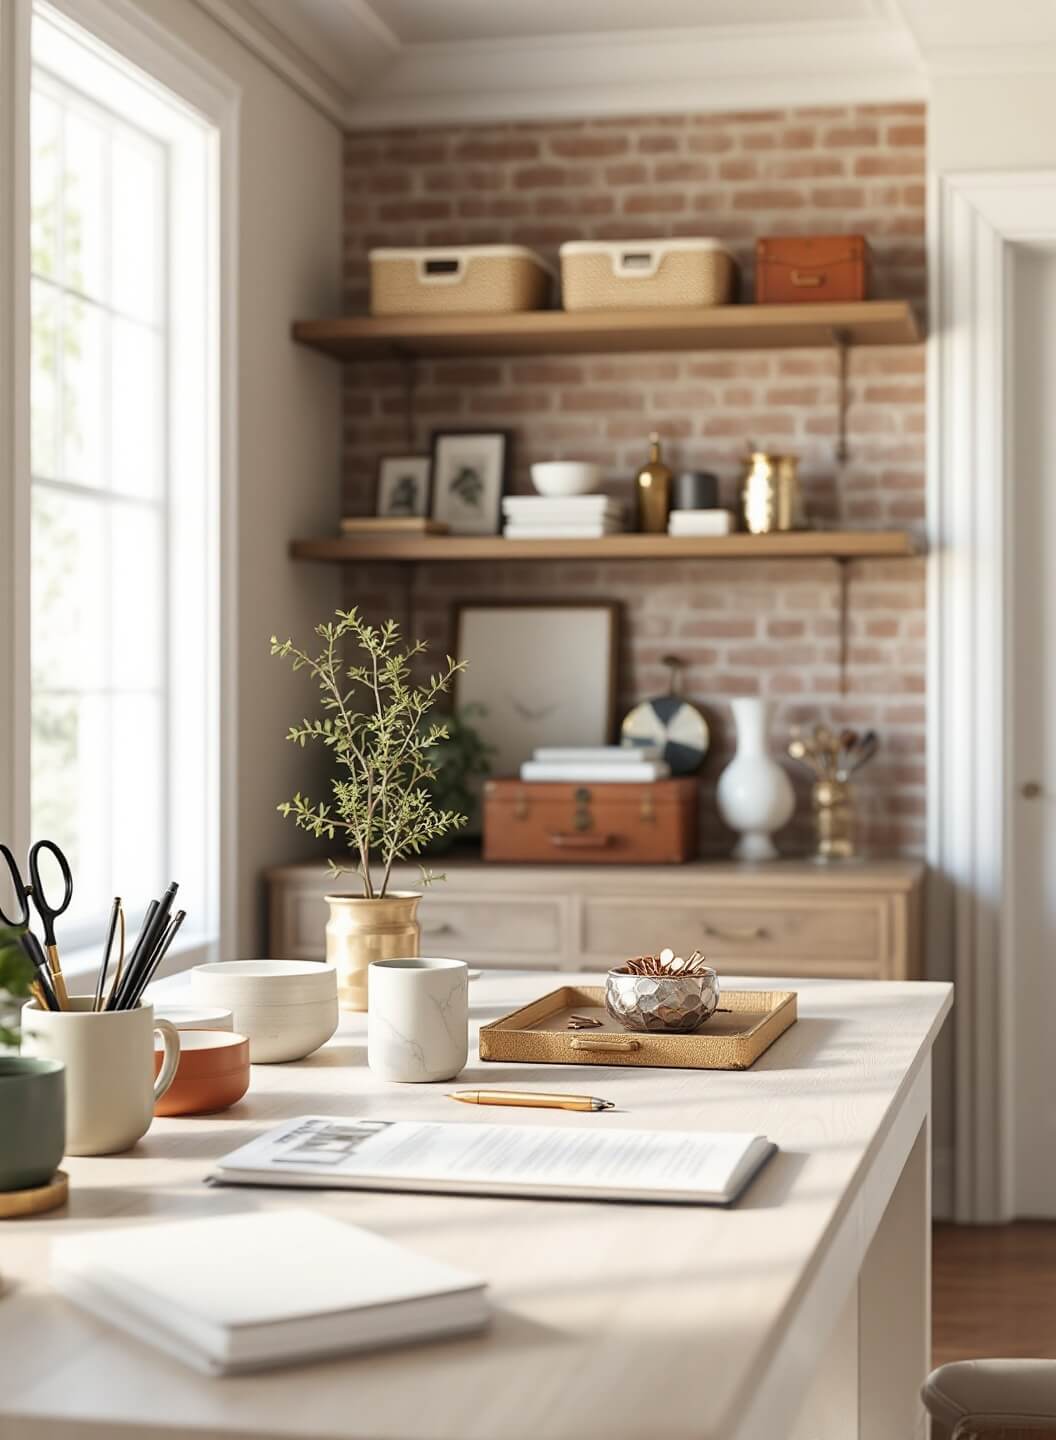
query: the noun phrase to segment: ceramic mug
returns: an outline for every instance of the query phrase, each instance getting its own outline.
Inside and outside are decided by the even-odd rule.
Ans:
[[[71,996],[68,1011],[41,1010],[33,1000],[22,1011],[22,1054],[61,1060],[66,1066],[66,1153],[70,1155],[107,1155],[130,1149],[149,1129],[156,1101],[166,1093],[176,1073],[180,1049],[179,1033],[169,1021],[154,1018],[153,1006],[140,1004],[135,1009],[93,1013],[93,996]],[[154,1033],[163,1036],[164,1060],[156,1081],[154,1073]]]
[[[372,1071],[385,1080],[400,1082],[428,1082],[453,1079],[464,1067],[468,1056],[468,966],[459,960],[409,957],[372,961],[368,971],[368,1063]]]
[[[0,1193],[48,1185],[64,1154],[65,1136],[65,1095],[64,1066],[57,1060],[8,1055],[0,1057]]]

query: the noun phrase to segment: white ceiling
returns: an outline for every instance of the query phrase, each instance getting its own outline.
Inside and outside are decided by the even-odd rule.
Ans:
[[[932,71],[1056,68],[1056,0],[710,0],[547,0],[197,0],[339,122],[353,128],[632,113],[657,113],[925,98]]]

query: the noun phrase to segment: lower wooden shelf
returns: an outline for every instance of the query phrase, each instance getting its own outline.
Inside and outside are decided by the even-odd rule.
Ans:
[[[624,534],[588,539],[508,540],[498,536],[412,536],[340,537],[293,540],[290,547],[292,558],[322,562],[384,561],[398,563],[576,559],[595,560],[720,559],[829,559],[904,558],[918,553],[913,536],[901,531],[805,531],[759,535],[741,534],[719,537],[675,537],[666,535]]]

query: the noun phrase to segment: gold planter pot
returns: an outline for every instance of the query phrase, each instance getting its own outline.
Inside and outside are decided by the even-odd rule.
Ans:
[[[366,1011],[368,1007],[367,976],[368,966],[375,960],[420,956],[420,929],[416,912],[422,895],[412,892],[391,892],[383,898],[366,898],[361,896],[330,894],[325,897],[330,909],[330,917],[326,927],[326,960],[336,967],[340,1007],[347,1010]]]

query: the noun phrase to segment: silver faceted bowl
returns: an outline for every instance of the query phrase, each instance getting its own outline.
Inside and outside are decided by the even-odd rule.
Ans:
[[[692,976],[654,976],[634,974],[620,969],[609,970],[606,978],[605,1003],[608,1014],[627,1029],[640,1032],[688,1033],[697,1029],[710,1018],[718,1006],[720,990],[716,972],[710,968]]]

